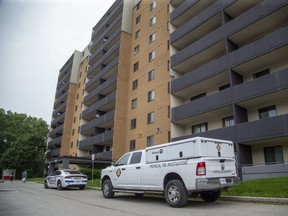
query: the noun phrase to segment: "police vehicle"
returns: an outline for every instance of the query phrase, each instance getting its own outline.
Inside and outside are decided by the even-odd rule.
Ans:
[[[76,170],[70,169],[62,169],[64,170],[59,170],[55,171],[50,175],[45,178],[44,183],[44,188],[56,188],[59,190],[66,188],[75,187],[79,188],[81,190],[85,189],[87,182],[87,176]]]

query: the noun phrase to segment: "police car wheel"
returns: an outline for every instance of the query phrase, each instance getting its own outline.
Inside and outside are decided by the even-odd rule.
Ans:
[[[44,182],[44,188],[47,189],[48,187],[48,183],[46,179]]]
[[[182,207],[185,205],[186,205],[188,198],[188,194],[186,190],[185,186],[181,180],[174,179],[176,180],[170,180],[165,187],[165,198],[167,203],[172,207]]]
[[[62,190],[63,189],[62,186],[61,181],[59,179],[57,182],[57,188],[58,190]]]
[[[102,193],[105,198],[113,198],[115,193],[114,194],[112,184],[110,180],[111,179],[107,179],[103,182],[102,187]]]

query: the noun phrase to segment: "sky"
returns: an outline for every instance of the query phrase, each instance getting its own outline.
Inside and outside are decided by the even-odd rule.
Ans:
[[[50,124],[52,115],[57,82],[59,71],[76,49],[82,52],[91,40],[92,29],[116,0],[0,0],[0,108],[18,113],[23,113],[37,118],[41,118]]]

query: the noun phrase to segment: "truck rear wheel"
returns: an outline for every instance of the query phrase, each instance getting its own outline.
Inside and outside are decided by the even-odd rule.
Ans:
[[[113,191],[113,187],[110,179],[106,179],[103,183],[102,188],[102,193],[105,198],[113,198],[115,193]]]
[[[222,191],[206,191],[208,192],[204,192],[200,194],[201,198],[206,202],[214,202],[220,198],[221,192]]]
[[[170,180],[165,187],[165,198],[167,203],[172,207],[182,207],[185,205],[186,205],[188,198],[188,194],[186,190],[185,186],[182,181],[176,179],[174,180]]]

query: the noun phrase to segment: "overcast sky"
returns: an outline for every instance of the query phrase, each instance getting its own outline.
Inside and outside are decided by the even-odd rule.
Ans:
[[[30,116],[41,118],[50,124],[51,120],[57,81],[59,71],[73,53],[75,49],[81,51],[87,46],[91,39],[92,29],[114,2],[116,0],[0,0],[0,108],[14,112],[21,113],[25,113]]]

